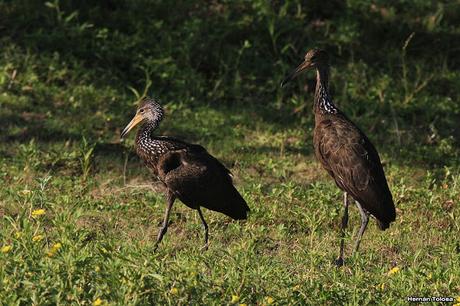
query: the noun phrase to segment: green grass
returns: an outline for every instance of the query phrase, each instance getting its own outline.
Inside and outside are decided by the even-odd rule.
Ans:
[[[207,8],[188,0],[177,3],[133,1],[116,4],[77,4],[65,1],[49,3],[21,1],[0,3],[0,125],[0,302],[6,305],[92,304],[99,299],[111,305],[182,304],[302,305],[307,304],[405,304],[408,296],[460,296],[460,189],[459,136],[460,108],[457,90],[460,80],[458,55],[460,28],[453,22],[459,18],[455,4],[436,4],[426,1],[372,5],[359,1],[347,1],[339,14],[321,0],[306,7],[302,1],[287,1],[284,5],[262,1],[217,2]],[[318,45],[329,49],[333,60],[332,85],[334,100],[368,134],[380,152],[397,209],[397,221],[383,233],[372,220],[357,255],[351,257],[351,248],[360,223],[358,209],[352,208],[346,242],[346,265],[338,270],[332,263],[338,252],[342,194],[313,157],[312,140],[311,87],[303,87],[314,75],[299,78],[299,83],[282,90],[278,84],[288,70],[296,66],[305,48]],[[203,232],[198,214],[176,201],[167,234],[156,253],[153,248],[166,204],[162,186],[154,180],[133,152],[133,135],[120,144],[119,133],[134,113],[134,96],[145,91],[162,99],[167,115],[157,134],[173,135],[202,145],[232,169],[237,187],[252,208],[248,221],[235,222],[220,214],[203,210],[210,227],[210,250],[202,252]],[[438,52],[427,47],[436,41]],[[39,209],[44,209],[44,214],[34,216]]]

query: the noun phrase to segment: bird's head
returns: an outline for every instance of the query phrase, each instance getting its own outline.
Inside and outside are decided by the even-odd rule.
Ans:
[[[305,54],[304,61],[293,71],[282,81],[281,86],[283,87],[287,83],[292,80],[296,77],[302,72],[309,69],[316,69],[322,67],[327,67],[329,64],[329,57],[326,51],[322,49],[315,48],[310,50]]]
[[[164,111],[160,104],[154,99],[148,97],[144,97],[140,102],[135,115],[129,123],[124,129],[121,134],[121,139],[123,139],[126,134],[133,128],[137,125],[142,122],[152,123],[156,126],[158,126],[164,115]]]

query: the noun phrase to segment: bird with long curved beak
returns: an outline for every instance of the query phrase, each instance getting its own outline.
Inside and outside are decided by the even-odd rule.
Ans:
[[[135,146],[137,154],[149,169],[166,187],[167,203],[163,223],[158,234],[155,249],[162,240],[168,228],[170,213],[176,198],[180,200],[187,206],[197,211],[205,231],[205,242],[204,249],[208,248],[208,226],[201,211],[201,207],[222,213],[236,220],[246,219],[249,208],[246,202],[239,193],[233,184],[230,172],[226,167],[200,145],[188,143],[179,139],[168,136],[155,135],[154,132],[158,127],[164,116],[164,110],[157,100],[146,97],[140,101],[135,115],[121,133],[121,139],[135,126],[140,125],[136,135]]]
[[[315,150],[315,155],[323,167],[334,180],[336,184],[344,193],[344,214],[342,218],[339,255],[335,262],[338,266],[344,265],[344,247],[345,231],[348,221],[349,194],[354,200],[361,216],[361,226],[354,246],[353,253],[357,252],[363,235],[369,220],[369,216],[374,216],[381,231],[387,229],[397,216],[391,192],[388,186],[378,152],[367,136],[335,105],[329,92],[329,57],[326,51],[319,49],[313,49],[307,52],[302,63],[282,81],[281,86],[292,80],[303,71],[311,68],[316,70],[316,84],[313,111],[314,109],[315,125],[313,134],[313,143]]]

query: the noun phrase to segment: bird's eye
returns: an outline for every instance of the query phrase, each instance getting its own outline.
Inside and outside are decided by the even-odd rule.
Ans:
[[[139,112],[142,114],[144,111],[144,109],[140,109]]]

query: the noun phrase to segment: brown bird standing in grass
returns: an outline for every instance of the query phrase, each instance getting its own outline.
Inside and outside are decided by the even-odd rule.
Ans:
[[[341,226],[341,240],[339,257],[335,261],[338,266],[343,266],[344,236],[348,221],[348,205],[347,194],[351,195],[355,201],[361,216],[361,225],[353,252],[358,250],[361,239],[369,220],[369,215],[375,216],[380,230],[386,230],[396,217],[395,206],[387,183],[382,165],[377,151],[365,134],[341,111],[334,105],[329,94],[328,86],[329,76],[329,58],[327,53],[320,49],[314,49],[307,52],[303,62],[289,75],[282,81],[281,86],[293,79],[303,71],[309,69],[316,69],[316,87],[314,101],[315,128],[313,141],[315,150],[315,155],[322,165],[332,177],[339,188],[344,191],[344,213]]]
[[[142,123],[136,135],[135,146],[137,153],[151,171],[167,187],[167,199],[168,203],[165,213],[163,224],[159,231],[155,248],[157,248],[167,230],[170,213],[174,202],[177,197],[187,206],[197,210],[205,230],[205,250],[208,246],[208,227],[201,210],[201,206],[224,214],[236,220],[246,219],[249,208],[246,202],[235,188],[233,184],[230,171],[200,145],[190,144],[175,138],[166,136],[155,136],[151,134],[157,129],[164,115],[163,108],[154,99],[144,98],[140,103],[134,117],[121,134],[121,139],[135,126]]]

